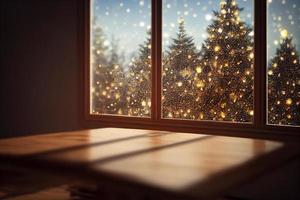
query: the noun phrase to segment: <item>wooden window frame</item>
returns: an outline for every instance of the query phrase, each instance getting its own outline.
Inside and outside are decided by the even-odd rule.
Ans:
[[[152,46],[151,52],[152,54],[152,65],[151,118],[105,115],[94,115],[90,114],[90,6],[91,0],[78,0],[79,16],[79,54],[80,62],[83,67],[80,79],[80,88],[83,99],[80,100],[82,106],[83,104],[81,121],[84,128],[115,127],[134,128],[158,130],[178,131],[232,136],[275,139],[299,139],[300,127],[272,125],[267,124],[266,115],[266,67],[267,63],[266,50],[266,46],[267,0],[254,0],[254,47],[254,53],[255,57],[254,68],[254,118],[253,123],[236,123],[220,121],[198,121],[174,119],[163,119],[161,116],[161,74],[161,70],[162,34],[162,0],[151,0],[151,6],[152,12],[151,16],[152,34],[151,32]]]

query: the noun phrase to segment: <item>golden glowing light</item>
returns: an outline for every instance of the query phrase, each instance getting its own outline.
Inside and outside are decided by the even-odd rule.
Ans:
[[[180,81],[178,82],[177,83],[178,87],[180,87],[184,84]]]
[[[221,47],[217,45],[217,46],[214,47],[214,51],[216,52],[220,51]]]
[[[269,70],[268,73],[268,75],[273,75],[273,71],[271,70]]]
[[[202,68],[201,67],[197,67],[196,70],[196,72],[200,74],[201,72],[202,74]]]
[[[287,105],[291,105],[292,104],[292,100],[293,99],[290,98],[286,99],[286,103]]]
[[[204,114],[202,113],[200,113],[200,119],[203,119],[204,118]]]
[[[237,96],[235,93],[232,93],[229,95],[231,100],[234,102],[236,102],[238,97]]]
[[[198,88],[202,88],[206,85],[202,82],[204,81],[198,81],[196,84],[196,85]]]
[[[250,110],[249,113],[250,116],[253,116],[254,115],[254,111],[252,110]]]
[[[253,52],[249,54],[249,58],[252,59],[254,58],[254,53]]]
[[[224,112],[221,112],[220,115],[223,119],[227,116],[226,115]]]
[[[285,29],[284,29],[280,31],[280,34],[282,38],[287,38],[288,36],[288,31]]]

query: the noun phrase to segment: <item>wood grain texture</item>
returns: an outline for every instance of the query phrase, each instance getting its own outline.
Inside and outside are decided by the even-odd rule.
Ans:
[[[0,140],[0,161],[8,156],[27,165],[33,163],[31,167],[36,167],[40,164],[56,173],[64,174],[67,168],[69,174],[77,175],[82,174],[97,183],[104,180],[115,181],[118,186],[127,184],[156,191],[164,191],[171,194],[185,195],[192,198],[210,198],[231,187],[244,182],[272,168],[299,153],[285,143],[264,140],[195,134],[142,130],[110,128],[50,134],[11,139]],[[27,158],[31,161],[26,163]]]

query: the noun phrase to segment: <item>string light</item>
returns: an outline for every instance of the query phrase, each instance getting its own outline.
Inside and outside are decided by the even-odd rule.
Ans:
[[[181,81],[179,82],[177,82],[178,87],[181,87],[183,84]]]
[[[292,100],[293,99],[290,98],[286,99],[286,103],[287,105],[291,105],[292,104]]]
[[[288,31],[285,29],[284,29],[280,31],[280,34],[282,38],[287,38],[288,36]]]
[[[214,51],[216,52],[220,51],[221,47],[218,45],[214,47]]]
[[[198,74],[202,73],[202,68],[201,67],[197,67],[196,70],[196,71]]]

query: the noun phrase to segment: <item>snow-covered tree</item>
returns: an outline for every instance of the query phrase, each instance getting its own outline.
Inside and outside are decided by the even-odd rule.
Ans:
[[[198,99],[201,99],[201,107],[197,119],[210,120],[218,120],[244,122],[250,122],[253,118],[253,78],[253,66],[254,62],[252,29],[243,22],[240,18],[240,13],[243,9],[239,8],[235,0],[225,0],[221,2],[220,10],[213,13],[215,17],[207,29],[208,37],[205,41],[201,52],[202,56],[201,63],[196,69],[197,77],[195,83],[199,89],[197,93]]]
[[[296,48],[292,43],[292,38],[286,37],[288,38],[284,38],[279,48],[277,49],[275,57],[271,60],[268,69],[268,122],[272,124],[293,125],[300,125],[300,73],[299,54],[296,49]]]
[[[128,74],[128,99],[127,97],[128,105],[128,113],[130,116],[149,117],[151,112],[151,32],[149,31],[147,35],[146,41],[140,45],[139,52],[137,57],[132,59],[132,61],[130,64]]]
[[[168,50],[164,56],[162,77],[163,82],[162,97],[162,111],[163,117],[168,118],[174,118],[195,119],[195,115],[197,110],[196,108],[199,107],[199,102],[195,98],[195,93],[196,95],[194,84],[195,70],[199,63],[199,53],[198,53],[192,37],[187,35],[184,24],[184,20],[181,18],[179,21],[179,29],[176,38],[173,38]]]

